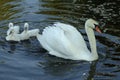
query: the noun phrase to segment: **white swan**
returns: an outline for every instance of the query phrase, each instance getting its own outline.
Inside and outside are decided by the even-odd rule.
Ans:
[[[90,43],[91,51],[91,53],[88,49],[84,40],[82,36],[77,29],[70,25],[57,22],[58,23],[56,23],[52,26],[46,27],[43,32],[42,35],[38,34],[37,37],[37,38],[42,46],[44,48],[49,51],[49,54],[59,57],[66,59],[77,60],[93,61],[98,59],[98,56],[96,46],[96,42],[94,34],[93,29],[96,29],[96,31],[101,32],[98,27],[98,22],[96,22],[96,21],[92,19],[88,19],[85,24],[85,30],[86,30],[89,41]]]
[[[11,34],[10,33],[11,29],[14,29],[14,33],[17,33],[18,35],[20,27],[18,26],[14,26],[13,23],[9,23],[8,25],[9,29],[8,28],[7,35]]]
[[[6,40],[9,41],[18,41],[18,43],[21,39],[21,35],[17,33],[15,33],[15,29],[13,28],[11,28],[8,35],[6,36]]]

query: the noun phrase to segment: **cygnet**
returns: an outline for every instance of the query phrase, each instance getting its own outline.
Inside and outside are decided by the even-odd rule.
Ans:
[[[13,28],[11,28],[8,35],[6,36],[6,40],[9,41],[18,41],[18,43],[21,39],[21,35],[17,33],[15,33],[15,29]]]
[[[9,23],[8,28],[9,26],[8,32],[7,30],[7,35],[11,34],[10,33],[11,29],[14,29],[14,33],[17,33],[18,35],[20,27],[18,26],[14,26],[13,23]]]

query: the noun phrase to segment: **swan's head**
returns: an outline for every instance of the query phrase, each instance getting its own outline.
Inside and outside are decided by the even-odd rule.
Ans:
[[[13,23],[9,23],[8,26],[9,28],[13,27]]]
[[[30,24],[26,23],[24,25],[24,30],[27,31],[29,27],[29,25]]]
[[[101,33],[101,30],[99,28],[99,23],[96,21],[92,19],[88,19],[85,24],[85,27],[88,28],[94,29],[98,32]]]

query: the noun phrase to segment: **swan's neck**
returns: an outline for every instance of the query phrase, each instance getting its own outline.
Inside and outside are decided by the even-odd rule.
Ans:
[[[92,58],[93,60],[98,59],[98,56],[96,46],[96,41],[93,29],[89,28],[90,27],[85,26],[85,28],[89,41],[91,50]]]

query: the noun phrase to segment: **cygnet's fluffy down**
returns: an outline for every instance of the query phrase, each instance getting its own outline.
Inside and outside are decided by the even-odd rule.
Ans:
[[[14,26],[13,23],[9,23],[8,28],[9,26],[8,32],[7,30],[7,35],[9,35],[11,31],[11,29],[14,29],[14,33],[18,34],[19,32],[20,27],[18,26]]]
[[[18,43],[21,39],[21,35],[17,33],[15,33],[14,28],[12,28],[8,31],[10,31],[8,35],[6,36],[6,40],[9,41],[18,41]]]
[[[37,36],[38,32],[39,34],[39,29],[31,29],[33,30],[29,30],[28,33],[30,37],[34,37]]]
[[[21,34],[21,40],[26,40],[30,38],[31,37],[35,36],[39,33],[39,29],[35,29],[29,30],[29,25],[30,24],[26,23],[24,25],[24,30]]]
[[[21,40],[28,40],[30,37],[28,31],[29,26],[28,23],[25,23],[24,26],[24,31],[20,34],[21,36]]]

